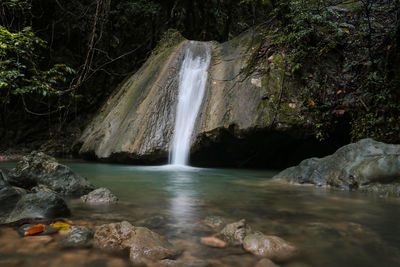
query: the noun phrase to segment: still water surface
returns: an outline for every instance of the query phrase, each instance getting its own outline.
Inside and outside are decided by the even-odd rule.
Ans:
[[[299,258],[280,266],[400,266],[400,200],[353,192],[333,191],[306,186],[296,186],[273,183],[269,179],[277,172],[260,170],[217,169],[163,167],[147,167],[107,164],[66,162],[74,171],[86,176],[96,187],[107,187],[119,197],[120,201],[118,205],[105,207],[83,205],[79,200],[69,200],[72,213],[71,221],[81,225],[87,222],[93,226],[126,220],[135,225],[143,225],[165,236],[172,242],[186,250],[182,260],[204,262],[217,266],[253,266],[259,259],[243,251],[240,247],[223,249],[209,248],[199,243],[200,237],[213,235],[214,231],[203,222],[207,216],[220,216],[228,222],[246,219],[252,229],[266,234],[277,235],[296,245],[301,251]],[[60,261],[61,266],[66,262]]]

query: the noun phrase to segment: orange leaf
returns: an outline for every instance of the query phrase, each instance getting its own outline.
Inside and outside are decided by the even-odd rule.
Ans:
[[[315,102],[313,100],[309,100],[309,104],[312,106],[315,106]]]
[[[27,236],[33,235],[39,233],[43,232],[45,229],[46,228],[45,225],[41,224],[37,224],[33,226],[29,229],[30,230],[25,231],[24,235]]]

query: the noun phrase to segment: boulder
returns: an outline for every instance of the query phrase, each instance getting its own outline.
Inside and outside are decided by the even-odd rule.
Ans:
[[[220,232],[220,236],[225,240],[231,244],[233,245],[237,245],[242,244],[244,239],[247,235],[251,233],[251,228],[247,223],[245,219],[240,220],[240,221],[226,225]]]
[[[181,253],[181,251],[177,249],[163,237],[152,231],[144,227],[138,227],[132,226],[128,221],[122,221],[124,222],[107,224],[100,226],[96,231],[94,237],[94,246],[100,249],[122,251],[127,250],[129,251],[130,259],[134,264],[142,264],[144,260],[158,261],[175,257]]]
[[[276,236],[268,236],[258,232],[250,234],[245,237],[243,241],[243,246],[245,250],[257,256],[264,257],[274,261],[281,262],[286,261],[294,257],[297,253],[297,248],[291,244],[287,242],[281,238]]]
[[[93,244],[93,239],[94,233],[92,229],[88,228],[82,228],[74,227],[66,236],[64,240],[62,241],[61,246],[65,248],[88,248],[92,246]]]
[[[41,152],[32,151],[32,153],[22,158],[22,160],[17,163],[16,167],[9,172],[7,182],[13,185],[21,187],[29,190],[39,185],[43,185],[56,192],[67,195],[83,195],[93,190],[94,186],[84,177],[75,173],[68,167],[57,162],[55,158],[49,156]]]
[[[9,185],[7,181],[6,182],[7,178],[7,177],[3,170],[0,169],[0,189],[4,187]]]
[[[264,258],[259,261],[258,261],[254,267],[280,267],[277,265],[273,262],[267,258]]]
[[[70,215],[70,211],[67,205],[62,197],[57,194],[48,192],[39,192],[37,193],[27,194],[21,197],[19,201],[16,203],[15,207],[8,217],[6,221],[8,223],[17,221],[21,219],[30,218],[51,218],[66,217]]]
[[[285,180],[293,183],[302,184],[313,184],[317,186],[329,186],[346,190],[358,190],[368,192],[374,192],[385,195],[400,196],[400,145],[387,144],[375,141],[371,139],[363,139],[358,142],[347,145],[339,149],[333,154],[323,158],[312,158],[304,160],[297,166],[286,169],[272,178],[279,180]]]
[[[3,186],[5,187],[0,187],[0,223],[2,223],[6,221],[9,215],[14,209],[16,205],[21,198],[25,193],[25,192],[15,187],[9,186]]]
[[[109,189],[105,188],[99,188],[95,190],[86,195],[82,196],[81,199],[83,202],[91,204],[114,204],[118,202],[118,199]]]

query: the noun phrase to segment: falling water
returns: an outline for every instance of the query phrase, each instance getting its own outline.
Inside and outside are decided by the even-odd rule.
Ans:
[[[189,160],[191,137],[195,124],[196,118],[202,102],[205,90],[207,78],[207,71],[210,63],[211,53],[209,43],[191,41],[186,48],[185,57],[180,70],[179,77],[179,94],[174,135],[170,152],[169,163],[175,165],[187,165]]]

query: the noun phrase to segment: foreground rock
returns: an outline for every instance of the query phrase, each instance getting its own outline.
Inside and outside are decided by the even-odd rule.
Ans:
[[[83,202],[91,204],[116,204],[118,201],[118,199],[109,189],[105,188],[99,188],[95,190],[86,195],[82,196],[81,199]]]
[[[96,230],[94,237],[94,246],[101,249],[118,251],[129,250],[130,260],[135,264],[142,264],[145,260],[158,261],[173,258],[180,254],[181,251],[177,249],[163,237],[152,231],[144,227],[137,227],[133,226],[128,222],[124,221],[120,223],[114,223],[103,225]]]
[[[25,192],[17,188],[10,186],[3,186],[5,187],[0,187],[0,223],[4,223],[7,219],[9,215],[14,209],[16,205],[21,198],[25,193]]]
[[[22,158],[22,160],[17,163],[16,167],[9,172],[7,182],[13,185],[31,190],[33,188],[42,185],[55,192],[67,195],[82,195],[92,191],[94,187],[86,178],[75,173],[68,167],[57,162],[55,158],[49,156],[41,152],[32,151],[32,153]]]
[[[17,221],[21,219],[30,218],[50,218],[67,217],[70,215],[70,211],[65,202],[64,199],[57,194],[48,192],[41,192],[37,193],[27,194],[21,197],[19,201],[16,203],[15,207],[8,217],[6,221],[8,223]]]
[[[341,148],[331,155],[323,158],[311,158],[303,161],[297,166],[289,168],[276,175],[274,179],[286,180],[290,182],[301,184],[313,184],[319,186],[330,186],[347,190],[358,190],[368,192],[374,192],[385,195],[400,196],[400,145],[392,145],[379,142],[369,139],[364,139],[359,142],[347,145]]]
[[[255,255],[273,260],[274,261],[281,262],[286,261],[294,257],[297,253],[296,247],[287,242],[281,238],[276,236],[268,236],[258,232],[256,233],[250,234],[245,237],[243,241],[243,246],[245,250],[254,254]]]
[[[228,244],[224,241],[216,237],[212,236],[208,237],[202,237],[200,240],[202,244],[212,247],[220,248],[224,248],[228,246]]]
[[[242,244],[244,239],[247,235],[251,233],[251,228],[247,223],[245,219],[240,220],[240,221],[226,225],[221,231],[220,234],[221,237],[228,242],[233,245],[237,245]]]
[[[82,228],[74,227],[67,235],[63,241],[62,240],[61,246],[65,248],[88,248],[92,246],[93,245],[93,241],[94,231],[89,228]]]

